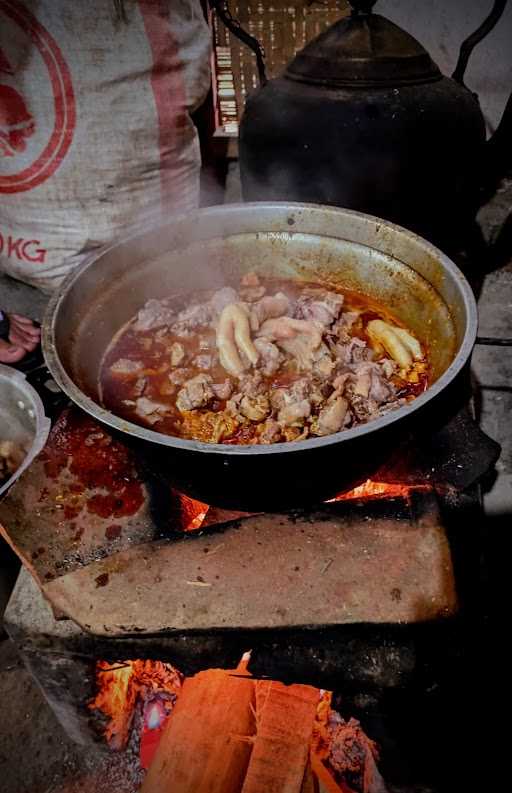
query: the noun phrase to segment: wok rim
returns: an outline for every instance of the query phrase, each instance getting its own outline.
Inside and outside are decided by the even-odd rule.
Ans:
[[[475,296],[465,276],[453,261],[437,247],[410,230],[379,217],[356,211],[326,205],[296,202],[265,201],[218,205],[197,210],[193,213],[174,215],[167,225],[174,226],[197,215],[226,216],[230,212],[245,209],[248,213],[264,207],[268,210],[311,210],[350,218],[354,217],[377,223],[395,232],[405,234],[416,242],[429,254],[437,259],[444,270],[452,276],[460,292],[466,317],[466,328],[458,350],[451,364],[432,386],[411,402],[385,415],[353,428],[325,436],[296,441],[249,445],[214,444],[166,435],[125,420],[103,408],[81,390],[67,373],[57,352],[55,330],[60,306],[72,285],[107,252],[139,237],[151,229],[138,230],[122,239],[96,250],[65,278],[48,303],[42,326],[42,350],[49,370],[58,385],[75,404],[98,421],[122,433],[165,448],[227,456],[271,455],[311,450],[354,440],[382,430],[411,416],[441,394],[459,374],[470,359],[476,340],[478,324],[478,311]]]

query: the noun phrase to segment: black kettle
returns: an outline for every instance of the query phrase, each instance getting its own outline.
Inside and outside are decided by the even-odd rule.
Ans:
[[[478,30],[463,43],[456,70],[451,78],[444,76],[420,42],[386,18],[371,12],[376,0],[351,0],[352,13],[330,27],[299,52],[279,77],[266,82],[263,55],[258,43],[221,11],[227,3],[214,3],[230,30],[256,51],[262,87],[248,96],[240,128],[239,149],[243,197],[247,200],[274,200],[312,202],[346,207],[374,214],[408,227],[448,249],[462,245],[462,240],[480,204],[512,162],[512,96],[494,136],[486,143],[485,123],[478,99],[463,83],[464,73],[472,48],[494,27],[504,11],[507,0],[496,0],[491,13]]]

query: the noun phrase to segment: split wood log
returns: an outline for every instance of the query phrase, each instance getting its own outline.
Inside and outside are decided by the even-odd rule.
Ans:
[[[312,771],[311,765],[308,761],[305,771],[301,791],[301,793],[319,793],[318,783]]]
[[[319,690],[310,686],[296,685],[287,686],[274,681],[255,681],[256,699],[256,735],[247,773],[242,789],[242,793],[301,793],[310,747],[315,717],[319,701]]]
[[[186,680],[141,789],[140,793],[240,793],[246,774],[252,750],[251,738],[255,733],[254,705],[255,701],[254,683],[250,677],[239,676],[241,672],[215,669],[202,672]]]

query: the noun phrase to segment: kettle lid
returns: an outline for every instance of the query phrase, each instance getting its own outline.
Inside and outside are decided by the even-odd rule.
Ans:
[[[388,87],[429,82],[441,79],[442,74],[425,49],[414,37],[386,18],[370,12],[374,3],[354,0],[352,13],[347,17],[341,19],[317,37],[295,56],[285,71],[285,76],[298,81],[335,87]]]

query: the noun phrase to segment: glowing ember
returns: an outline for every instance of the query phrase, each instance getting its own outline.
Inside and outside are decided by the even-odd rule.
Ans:
[[[153,701],[145,708],[145,726],[150,730],[154,730],[160,727],[165,719],[166,719],[168,714],[160,701]]]
[[[93,710],[99,710],[109,719],[104,734],[111,748],[120,749],[126,746],[132,728],[140,731],[140,767],[146,771],[151,764],[182,686],[183,678],[170,664],[147,660],[137,660],[115,665],[102,661],[97,663],[96,674],[98,694],[88,706]],[[318,690],[318,706],[311,740],[309,758],[312,772],[323,790],[333,793],[367,793],[371,790],[384,790],[385,786],[377,768],[378,752],[375,743],[367,737],[355,719],[345,721],[331,706],[332,692]],[[244,654],[236,672],[251,677],[248,667],[251,653]],[[134,716],[140,703],[141,722],[134,722]]]
[[[193,499],[183,494],[180,494],[180,505],[184,521],[183,530],[189,531],[198,529],[203,523],[209,510],[209,505]]]
[[[203,526],[251,516],[258,513],[228,512],[218,510],[202,502],[197,501],[183,494],[176,494],[180,499],[181,522],[180,530],[189,531],[196,530]],[[343,492],[328,500],[324,503],[361,499],[392,498],[408,498],[412,492],[431,490],[431,485],[412,485],[377,482],[369,479],[361,485],[349,491]]]
[[[422,490],[431,490],[430,485],[411,485],[376,482],[369,479],[361,485],[349,491],[339,494],[325,503],[331,503],[344,500],[379,498],[394,498],[399,497],[408,498],[412,492]]]
[[[91,710],[100,711],[108,720],[105,729],[105,737],[112,748],[116,750],[123,749],[127,744],[137,703],[155,700],[155,706],[162,709],[162,721],[170,712],[181,688],[182,675],[169,664],[156,661],[134,660],[115,665],[100,660],[96,666],[97,695],[88,705]]]

